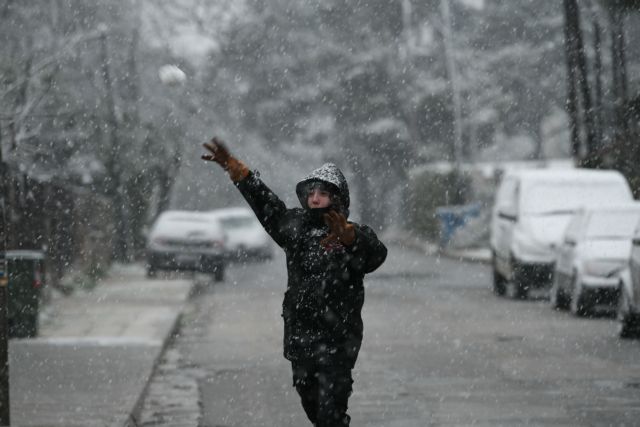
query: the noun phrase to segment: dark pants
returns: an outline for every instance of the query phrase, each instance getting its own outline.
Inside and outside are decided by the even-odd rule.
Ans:
[[[302,405],[310,421],[317,427],[340,427],[349,426],[350,418],[347,413],[348,399],[352,391],[352,383],[351,368],[347,366],[323,366],[310,362],[301,363],[293,361],[292,365],[293,373],[293,383],[301,399]]]

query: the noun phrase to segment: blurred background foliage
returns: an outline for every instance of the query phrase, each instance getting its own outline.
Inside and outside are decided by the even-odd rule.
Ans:
[[[222,172],[200,163],[200,144],[215,134],[228,141],[232,151],[257,170],[288,204],[296,203],[293,189],[298,178],[325,161],[335,161],[345,172],[351,186],[354,218],[381,230],[395,226],[411,228],[433,237],[433,208],[443,203],[465,203],[474,200],[476,189],[449,175],[416,174],[411,172],[433,162],[469,163],[572,158],[580,165],[620,168],[639,189],[637,141],[640,31],[633,1],[535,2],[528,0],[450,0],[453,61],[459,74],[455,88],[461,102],[458,120],[444,53],[446,44],[441,0],[371,0],[366,2],[341,0],[117,0],[62,0],[36,1],[0,0],[0,144],[4,173],[65,189],[69,203],[81,205],[94,196],[105,202],[102,210],[69,221],[102,231],[112,259],[127,260],[138,257],[144,248],[145,230],[158,213],[170,207],[201,210],[243,203]],[[25,227],[33,213],[20,207],[19,197],[30,197],[28,191],[16,184],[7,197],[11,231]],[[16,232],[13,243],[22,247],[53,247],[52,227],[41,224],[37,240]],[[162,84],[157,69],[173,63],[188,75],[183,84]],[[574,110],[567,109],[568,87],[580,87],[586,78],[590,91],[577,91]],[[87,266],[93,247],[86,241],[76,251]],[[456,119],[461,128],[461,151],[454,150]],[[567,12],[579,21],[572,34],[568,32]],[[584,69],[567,58],[584,56]],[[566,44],[580,34],[581,44]]]

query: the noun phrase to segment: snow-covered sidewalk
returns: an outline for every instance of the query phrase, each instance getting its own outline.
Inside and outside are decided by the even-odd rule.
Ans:
[[[403,231],[386,231],[382,236],[383,241],[391,243],[395,243],[431,255],[438,254],[463,261],[487,263],[491,261],[491,251],[488,247],[452,248],[448,248],[442,249],[436,244],[413,234]]]
[[[34,339],[10,340],[10,382],[11,424],[15,426],[84,426],[133,426],[148,382],[165,345],[174,330],[191,291],[193,281],[189,278],[146,280],[142,266],[116,266],[91,291],[78,291],[69,296],[55,295],[46,308],[40,327],[39,337]]]

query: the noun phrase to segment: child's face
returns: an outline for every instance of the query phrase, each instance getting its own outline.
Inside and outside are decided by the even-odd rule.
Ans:
[[[328,191],[316,188],[310,191],[308,197],[307,201],[307,205],[311,208],[324,208],[328,207],[331,203],[330,193]]]

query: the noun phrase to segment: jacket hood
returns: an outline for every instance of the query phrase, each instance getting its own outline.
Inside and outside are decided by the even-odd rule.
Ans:
[[[302,207],[307,209],[307,199],[306,184],[314,182],[321,182],[329,185],[333,190],[334,203],[338,209],[348,217],[350,201],[349,191],[346,179],[338,167],[332,163],[327,163],[316,169],[299,181],[296,187],[296,193]]]

